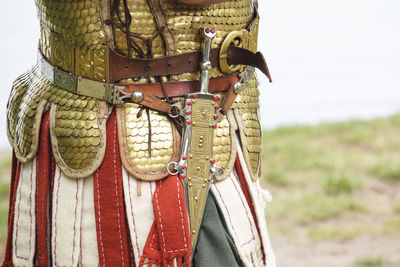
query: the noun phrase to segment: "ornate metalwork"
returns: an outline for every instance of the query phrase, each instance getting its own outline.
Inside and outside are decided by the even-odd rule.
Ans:
[[[54,83],[58,85],[65,90],[66,90],[72,93],[75,93],[77,89],[78,82],[77,78],[57,68],[55,68],[54,71]]]
[[[102,46],[99,48],[94,49],[76,48],[75,51],[75,75],[85,77],[83,78],[91,79],[105,83],[109,81],[108,71],[109,69],[108,61],[109,55],[109,50],[106,46]]]
[[[247,47],[247,40],[248,32],[245,30],[241,30],[239,31],[234,31],[229,33],[224,40],[224,41],[221,46],[219,58],[219,63],[221,71],[226,74],[231,74],[235,72],[241,71],[244,67],[240,65],[229,65],[227,61],[227,50],[229,46],[234,45],[232,46],[243,47]]]
[[[222,170],[215,165],[216,161],[213,157],[213,143],[214,131],[217,127],[216,118],[217,120],[219,110],[217,102],[220,98],[212,94],[208,93],[208,88],[210,64],[209,60],[211,43],[216,34],[216,29],[206,28],[201,30],[201,34],[204,39],[202,48],[203,60],[200,66],[201,70],[200,81],[200,92],[188,95],[185,101],[185,105],[181,113],[185,120],[185,124],[181,149],[181,155],[179,163],[174,163],[174,169],[185,179],[187,188],[192,246],[194,251],[197,240],[199,228],[200,228],[210,184],[216,175],[222,175]]]

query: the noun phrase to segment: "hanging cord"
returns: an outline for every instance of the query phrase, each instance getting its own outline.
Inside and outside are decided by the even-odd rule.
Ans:
[[[111,17],[112,19],[116,13],[118,20],[120,24],[116,23],[112,20],[112,24],[115,28],[116,27],[126,34],[127,47],[128,51],[128,59],[131,58],[131,49],[129,48],[132,48],[138,53],[140,57],[144,57],[144,53],[143,51],[139,46],[130,36],[131,36],[130,27],[132,20],[126,0],[123,0],[123,3],[124,7],[123,6],[124,14],[124,19],[122,19],[122,15],[121,17],[119,6],[120,8],[120,0],[114,0],[112,1],[111,10]],[[140,39],[140,36],[137,37]]]
[[[127,2],[127,0],[122,0],[123,4],[124,20],[122,17],[120,12],[120,8],[121,0],[112,0],[111,9],[111,25],[117,28],[123,32],[126,36],[128,55],[128,61],[131,57],[131,48],[137,53],[139,57],[144,58],[152,58],[154,57],[152,48],[152,44],[155,38],[156,38],[161,34],[164,29],[164,26],[160,28],[156,34],[149,38],[145,38],[135,33],[131,32],[130,28],[132,21],[132,19]],[[137,114],[136,113],[137,119],[141,117],[144,109],[146,109],[147,118],[148,124],[148,149],[149,157],[152,157],[151,153],[152,147],[151,143],[152,131],[151,121],[150,114],[150,108],[142,106],[141,107]],[[168,96],[164,84],[162,75],[159,77],[155,77],[156,81],[160,82],[163,93],[168,104],[174,103]],[[170,119],[174,124],[177,128],[181,135],[182,129],[181,121],[177,118],[174,119],[170,118]],[[143,50],[135,40],[138,39],[144,43],[147,49],[147,54]],[[112,21],[116,14],[119,23]],[[149,83],[151,82],[150,77],[146,77]],[[135,82],[141,79],[139,78],[134,79]]]
[[[151,143],[152,131],[150,115],[150,111],[149,108],[146,107],[147,118],[148,122],[148,151],[150,159],[152,157],[151,153],[152,149]]]
[[[122,17],[120,12],[120,8],[121,0],[112,0],[111,9],[111,19],[116,15],[118,19],[118,23],[112,20],[111,21],[112,26],[117,28],[126,35],[127,48],[128,52],[128,61],[131,57],[131,48],[137,53],[139,58],[153,58],[152,44],[155,38],[161,34],[162,28],[153,36],[149,38],[145,38],[140,35],[136,33],[131,32],[130,28],[132,21],[132,19],[127,2],[127,0],[122,0],[123,2],[124,20]],[[139,45],[135,39],[138,39],[144,43],[147,50],[146,54]]]
[[[172,104],[172,102],[168,95],[166,90],[165,87],[163,79],[163,76],[156,76],[155,78],[157,82],[159,82],[161,86],[162,91],[167,103],[170,104]]]
[[[167,103],[172,105],[173,104],[177,102],[172,101],[172,99],[168,96],[163,80],[163,76],[158,76],[154,78],[160,83],[161,87],[163,93]],[[168,116],[169,120],[174,124],[178,131],[181,136],[182,134],[182,129],[183,129],[182,125],[182,121],[181,121],[179,116],[175,118]],[[172,109],[171,112],[179,112],[174,109]],[[176,115],[178,114],[174,114],[172,115]]]

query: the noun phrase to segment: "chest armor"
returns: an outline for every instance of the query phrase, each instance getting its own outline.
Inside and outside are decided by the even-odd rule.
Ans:
[[[125,56],[129,54],[133,57],[156,58],[199,51],[201,44],[199,29],[203,27],[212,27],[217,29],[217,34],[212,43],[213,48],[220,47],[228,35],[234,31],[244,31],[247,37],[246,48],[256,52],[257,44],[258,18],[254,18],[254,8],[251,0],[240,0],[208,5],[187,5],[174,0],[128,0],[127,5],[131,19],[129,30],[137,49],[128,50],[126,30],[117,26],[127,19],[122,6],[110,17],[116,26],[112,27],[111,36],[105,31],[107,26],[102,17],[102,1],[78,0],[36,0],[41,28],[40,49],[45,58],[52,64],[76,76],[103,82],[109,82],[108,69],[108,55],[111,49]],[[46,80],[35,66],[15,81],[8,104],[8,136],[19,160],[26,163],[36,154],[40,124],[43,111],[50,108],[50,124],[53,153],[58,165],[69,176],[79,178],[87,176],[94,172],[101,163],[105,152],[105,122],[113,107],[102,101],[69,93]],[[119,115],[118,128],[120,135],[121,157],[126,168],[134,177],[144,180],[156,180],[168,176],[166,165],[179,154],[180,138],[173,124],[166,116],[155,111],[136,117],[141,107],[135,104],[125,104],[116,107]],[[236,157],[236,130],[239,134],[246,160],[255,179],[259,175],[261,158],[261,129],[259,121],[258,84],[254,76],[247,87],[241,91],[228,115],[214,133],[214,154],[216,159],[225,170],[224,176],[228,175],[232,168]],[[199,79],[199,72],[181,74],[173,77],[176,81],[195,80]],[[151,158],[148,152],[148,120],[152,121]],[[225,75],[215,66],[211,71],[211,78]],[[139,83],[154,81],[151,77],[147,79],[126,80],[122,82]],[[220,100],[225,96],[221,93]]]

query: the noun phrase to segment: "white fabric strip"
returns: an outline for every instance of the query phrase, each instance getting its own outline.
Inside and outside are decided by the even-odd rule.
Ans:
[[[141,196],[138,196],[138,180],[129,175],[125,168],[122,166],[122,174],[125,202],[126,211],[132,245],[136,266],[139,266],[139,262],[145,246],[147,239],[149,233],[154,220],[153,206],[152,201],[154,192],[156,188],[156,182],[148,182],[142,181],[140,182],[141,190]]]
[[[265,217],[265,208],[267,202],[271,201],[271,196],[269,192],[261,187],[259,180],[255,182],[251,181],[251,177],[246,165],[239,141],[237,141],[238,153],[239,159],[245,178],[251,196],[257,219],[261,237],[262,242],[264,249],[266,255],[267,267],[275,267],[276,265],[275,256],[271,246],[270,240],[267,229],[267,225]]]
[[[52,211],[52,258],[53,266],[77,266],[80,255],[81,222],[82,204],[83,179],[73,179],[68,177],[63,174],[57,165],[55,173],[53,194]]]
[[[79,266],[90,267],[95,267],[99,266],[98,250],[97,243],[96,223],[95,218],[94,198],[93,185],[93,176],[83,178],[82,208],[81,217],[82,215],[81,229],[80,262]]]
[[[217,200],[219,206],[223,214],[229,231],[237,248],[239,255],[245,266],[259,267],[262,262],[262,256],[260,239],[252,214],[245,197],[241,189],[240,183],[234,173],[231,173],[229,177],[223,181],[213,184],[211,189]]]
[[[17,186],[13,229],[13,260],[14,266],[32,266],[34,265],[36,225],[35,214],[36,176],[36,157],[31,161],[21,165],[19,181]]]

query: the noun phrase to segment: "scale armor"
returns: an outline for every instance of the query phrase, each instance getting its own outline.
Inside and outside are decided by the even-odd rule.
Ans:
[[[22,163],[32,159],[36,153],[41,116],[45,106],[51,106],[52,136],[54,154],[60,166],[70,177],[82,177],[91,175],[101,163],[104,156],[104,144],[105,128],[99,116],[109,114],[105,103],[101,104],[99,100],[66,92],[56,86],[49,83],[35,67],[15,80],[8,107],[8,136],[18,158]],[[75,75],[108,83],[108,57],[109,49],[106,45],[100,13],[99,1],[65,1],[36,0],[41,28],[40,50],[50,63]],[[253,19],[253,3],[248,0],[233,1],[204,6],[181,4],[177,0],[159,2],[174,40],[172,46],[173,54],[181,54],[200,50],[201,40],[197,30],[201,27],[216,26],[217,32],[211,47],[219,47],[230,31],[244,30]],[[166,166],[179,149],[180,138],[173,132],[175,126],[164,116],[153,110],[151,117],[154,119],[151,151],[152,157],[148,153],[148,137],[144,121],[148,119],[143,115],[140,119],[144,127],[141,132],[131,131],[132,127],[138,123],[134,116],[128,116],[140,107],[131,103],[118,108],[125,109],[125,124],[119,127],[126,141],[122,148],[129,171],[140,180],[145,172],[149,172],[150,180],[163,178],[168,175]],[[245,157],[254,179],[260,176],[262,143],[259,116],[258,82],[254,76],[247,88],[240,92],[232,108],[233,115],[224,119],[214,134],[214,155],[220,166],[226,170],[224,176],[228,175],[233,166],[236,150],[232,135],[238,127]],[[167,55],[166,42],[158,32],[156,23],[150,7],[145,0],[127,1],[132,19],[130,30],[148,40],[155,36],[152,42],[152,57],[163,57]],[[114,33],[114,46],[116,50],[127,55],[126,36],[117,28]],[[258,17],[249,32],[248,48],[256,52]],[[182,74],[175,78],[182,81],[199,79],[199,72]],[[211,77],[224,76],[217,66],[211,70]],[[149,80],[143,78],[135,81],[127,80],[132,83],[143,83]],[[147,47],[141,42],[137,42],[144,52]],[[82,154],[81,159],[74,156],[78,152]],[[132,52],[132,57],[140,57],[137,53]],[[163,126],[157,126],[159,120],[163,122]],[[222,100],[225,93],[220,93]]]
[[[257,56],[259,15],[253,0],[234,0],[205,5],[185,4],[177,0],[35,0],[40,24],[38,63],[16,79],[13,84],[7,106],[7,134],[15,155],[11,183],[8,239],[3,266],[190,266],[193,261],[196,266],[204,266],[204,259],[212,256],[223,265],[236,263],[242,266],[260,267],[275,267],[275,257],[270,244],[264,211],[271,195],[260,186],[262,151],[262,131],[260,123],[259,85],[256,75],[243,65],[228,65],[227,52],[230,45],[238,46]],[[201,52],[204,60],[204,43],[199,29],[216,31],[211,43],[211,50],[219,52],[218,62],[210,68],[207,83],[223,80],[232,87],[210,93],[202,91],[203,69],[195,68],[177,73],[154,76],[114,78],[113,70],[122,70],[111,63],[115,54],[127,61],[154,60]],[[133,101],[114,103],[89,86],[94,84],[112,87],[162,86],[164,97],[152,96],[162,103],[174,106],[186,113],[189,97],[193,97],[193,125],[197,121],[197,132],[201,145],[191,136],[188,141],[192,147],[206,145],[206,153],[182,155],[188,121],[183,112],[178,119],[167,113]],[[224,252],[217,249],[192,249],[195,245],[209,238],[207,232],[200,238],[206,219],[212,220],[210,229],[218,236],[228,239],[228,259],[221,257]],[[188,91],[168,97],[163,83],[196,85]],[[221,111],[226,99],[230,99],[234,83],[243,86],[227,109],[227,114]],[[187,172],[172,174],[170,164],[178,164],[186,156]],[[199,118],[202,101],[207,102],[207,122]],[[79,94],[78,82],[90,88],[92,94]],[[210,217],[210,201],[215,206],[214,214]],[[197,180],[196,173],[207,173]],[[225,64],[221,55],[225,48]],[[193,88],[201,89],[194,94]],[[270,78],[269,72],[261,70]],[[248,74],[245,81],[241,75]]]

